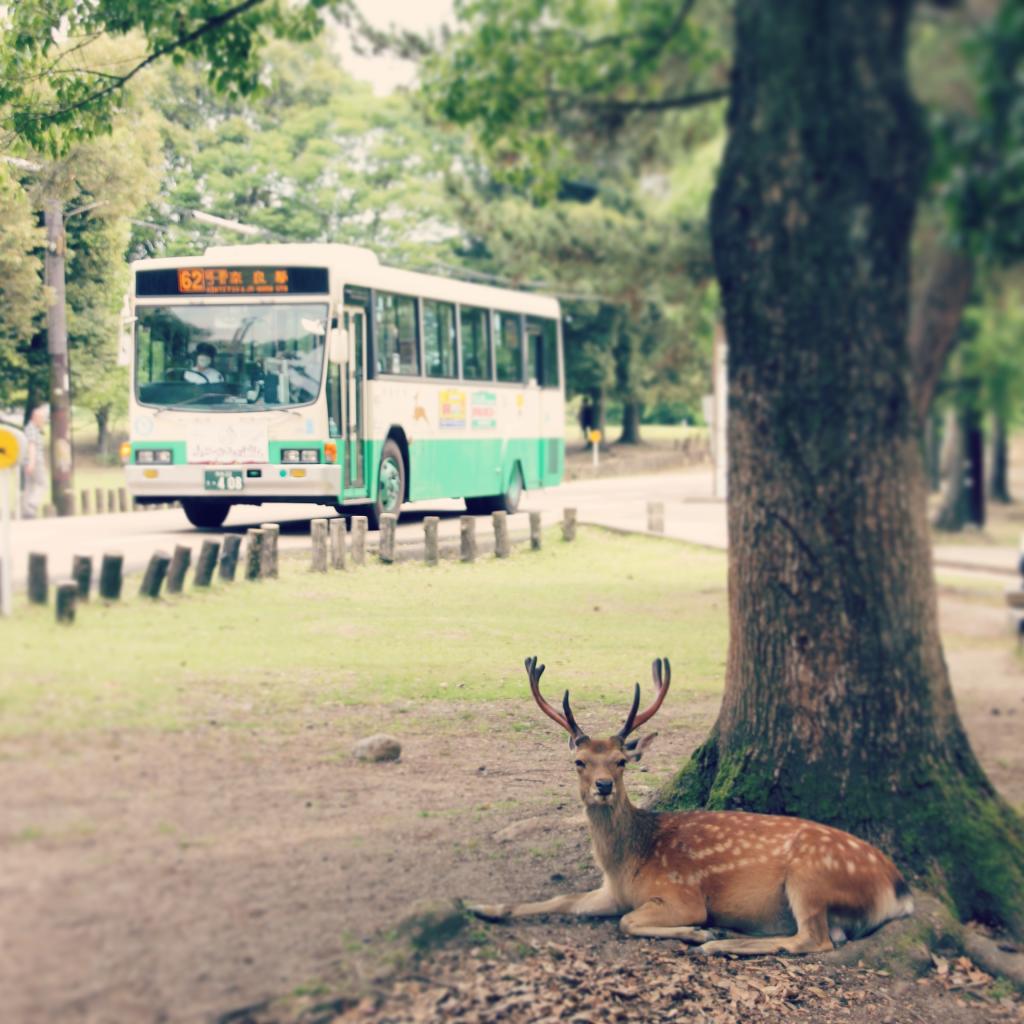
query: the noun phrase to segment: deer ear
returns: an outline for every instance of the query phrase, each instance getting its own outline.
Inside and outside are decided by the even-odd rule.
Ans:
[[[625,747],[628,758],[633,761],[639,761],[647,748],[652,742],[658,734],[654,732],[637,739],[626,742]]]

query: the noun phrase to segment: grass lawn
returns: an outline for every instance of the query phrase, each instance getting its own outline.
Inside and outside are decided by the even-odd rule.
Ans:
[[[435,568],[408,563],[313,576],[304,560],[283,560],[280,580],[216,585],[209,593],[191,592],[154,603],[137,597],[138,579],[126,580],[122,604],[106,608],[96,600],[80,608],[74,626],[57,626],[52,610],[17,604],[14,617],[0,623],[0,734],[13,735],[105,729],[181,729],[215,716],[222,725],[289,729],[295,713],[326,705],[405,703],[425,699],[464,702],[508,700],[522,704],[526,684],[522,659],[535,653],[548,666],[544,691],[557,703],[565,686],[572,689],[575,707],[611,702],[617,717],[636,679],[650,695],[650,659],[661,654],[671,657],[676,689],[713,692],[721,688],[727,640],[726,563],[722,553],[583,528],[574,544],[561,543],[558,531],[550,531],[539,554],[519,548],[507,562],[486,557],[473,566],[448,561]]]

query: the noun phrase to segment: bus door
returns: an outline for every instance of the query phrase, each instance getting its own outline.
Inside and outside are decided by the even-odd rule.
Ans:
[[[365,421],[366,397],[365,393],[366,341],[366,321],[365,312],[362,308],[345,307],[343,312],[345,332],[348,338],[348,357],[344,365],[343,378],[344,410],[345,479],[344,490],[366,491],[365,460]]]

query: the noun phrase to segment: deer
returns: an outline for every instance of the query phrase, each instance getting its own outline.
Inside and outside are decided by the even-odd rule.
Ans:
[[[466,908],[484,920],[502,922],[534,915],[620,916],[619,930],[627,936],[679,939],[705,954],[805,954],[828,951],[849,939],[863,938],[888,921],[912,914],[914,903],[908,886],[894,862],[878,848],[840,829],[796,817],[735,811],[652,812],[632,805],[623,782],[627,764],[639,761],[657,733],[627,739],[657,713],[669,690],[671,671],[668,657],[651,663],[656,698],[639,714],[640,684],[635,685],[632,704],[622,729],[606,739],[590,738],[576,723],[566,689],[560,712],[542,696],[539,684],[545,668],[534,655],[525,661],[531,692],[541,711],[568,732],[594,856],[603,877],[598,889],[533,902],[472,904]]]

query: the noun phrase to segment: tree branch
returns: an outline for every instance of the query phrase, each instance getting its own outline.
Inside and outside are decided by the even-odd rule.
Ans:
[[[111,84],[84,97],[80,100],[68,106],[51,108],[37,113],[23,112],[22,116],[37,121],[69,114],[98,101],[115,91],[122,88],[136,75],[146,67],[162,57],[184,47],[262,3],[266,0],[242,0],[242,2],[204,21],[194,30],[178,37],[171,42],[156,50],[137,64],[123,76],[108,76],[115,79]]]

